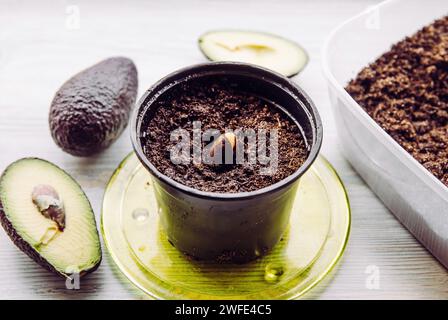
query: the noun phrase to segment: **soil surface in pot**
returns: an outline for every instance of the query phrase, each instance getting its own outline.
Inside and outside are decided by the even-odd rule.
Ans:
[[[144,153],[156,168],[162,173],[178,182],[190,187],[204,191],[222,193],[248,192],[263,188],[278,182],[297,171],[307,158],[309,150],[298,124],[284,112],[273,104],[255,95],[240,90],[230,81],[202,78],[179,84],[158,99],[156,111],[142,129],[141,136]],[[231,164],[214,164],[198,163],[193,160],[193,145],[198,142],[191,142],[188,163],[180,164],[173,163],[171,156],[171,150],[179,141],[170,139],[172,131],[181,128],[188,132],[189,137],[193,138],[193,125],[194,121],[200,121],[202,133],[208,129],[217,129],[222,134],[229,130],[245,129],[252,129],[257,132],[259,128],[269,131],[273,128],[277,133],[278,149],[277,168],[269,174],[260,174],[260,170],[267,165],[259,161],[242,163],[235,161]],[[207,145],[211,146],[220,138],[199,141],[203,151]],[[247,153],[254,145],[243,139],[245,160]],[[268,150],[271,135],[266,136]],[[224,143],[222,151],[226,151]]]
[[[347,85],[346,89],[351,95],[384,130],[427,169],[431,172],[443,183],[448,187],[448,15],[425,27],[413,35],[394,45],[390,50],[364,69]]]

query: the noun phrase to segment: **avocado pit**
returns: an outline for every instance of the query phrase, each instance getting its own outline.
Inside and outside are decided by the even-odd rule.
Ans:
[[[213,158],[213,157],[226,154],[226,148],[232,152],[233,155],[235,152],[237,139],[236,135],[232,132],[228,132],[219,136],[213,143],[211,148],[210,149],[209,156]],[[215,159],[216,164],[217,163],[225,163],[220,159]]]
[[[60,232],[64,231],[65,225],[65,213],[62,202],[56,190],[52,186],[48,185],[39,184],[34,187],[31,197],[33,202],[41,214],[48,219],[54,221],[57,225]]]

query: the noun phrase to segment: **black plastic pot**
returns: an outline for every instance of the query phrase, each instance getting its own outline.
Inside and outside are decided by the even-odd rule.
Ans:
[[[152,174],[158,203],[161,208],[161,221],[170,242],[181,251],[196,258],[206,260],[217,259],[222,261],[241,262],[253,260],[270,250],[279,241],[287,226],[299,179],[309,168],[317,156],[321,146],[323,133],[320,117],[310,98],[295,84],[287,78],[263,68],[247,64],[230,62],[218,62],[191,66],[172,73],[153,85],[141,98],[131,119],[131,137],[135,152],[143,165]],[[309,156],[303,165],[293,174],[278,183],[252,192],[232,193],[215,193],[200,191],[179,183],[159,172],[144,154],[140,134],[155,110],[155,101],[178,84],[199,77],[223,77],[243,90],[259,95],[279,106],[294,119],[302,129],[309,148]]]

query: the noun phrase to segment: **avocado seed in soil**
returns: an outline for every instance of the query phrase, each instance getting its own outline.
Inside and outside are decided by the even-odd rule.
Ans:
[[[157,102],[157,108],[153,115],[147,115],[140,133],[143,147],[143,152],[160,172],[182,184],[203,191],[222,193],[233,193],[254,191],[275,184],[297,171],[307,158],[309,149],[298,124],[281,109],[272,103],[256,95],[240,90],[229,81],[212,79],[205,77],[179,84],[170,90],[169,94],[162,95]],[[212,156],[226,146],[235,151],[238,142],[245,146],[243,158],[248,159],[251,147],[256,147],[258,156],[260,144],[250,146],[247,140],[241,141],[235,132],[252,129],[256,132],[263,130],[270,133],[276,131],[278,146],[277,168],[270,174],[260,174],[266,165],[260,162],[258,157],[256,162],[227,162],[223,165],[195,161],[194,155],[195,141],[195,123],[200,121],[202,132],[210,129],[218,131],[218,136],[213,140],[203,139],[199,141],[201,150],[208,150],[208,155]],[[171,133],[182,128],[193,141],[187,162],[174,164],[170,155],[177,142],[171,139]],[[270,135],[266,139],[270,144]],[[257,135],[257,143],[261,142]]]

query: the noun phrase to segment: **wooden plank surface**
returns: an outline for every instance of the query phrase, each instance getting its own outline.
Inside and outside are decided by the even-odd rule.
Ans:
[[[323,153],[337,169],[348,189],[353,211],[352,233],[347,250],[337,269],[326,279],[309,293],[306,298],[338,299],[353,298],[448,298],[448,275],[446,270],[408,233],[368,188],[343,157],[338,146],[338,139],[320,63],[322,43],[331,29],[347,18],[377,2],[375,1],[344,0],[296,1],[244,1],[232,0],[196,1],[111,1],[98,3],[91,1],[12,1],[0,0],[0,171],[17,158],[28,156],[37,156],[55,162],[75,177],[85,189],[92,203],[99,221],[101,201],[105,185],[116,166],[131,149],[129,132],[125,132],[113,146],[100,155],[87,159],[75,158],[60,151],[51,139],[48,127],[48,109],[54,93],[65,80],[78,71],[108,56],[123,55],[130,57],[136,62],[139,72],[139,95],[160,77],[182,66],[205,61],[198,49],[196,41],[200,34],[210,29],[231,28],[253,29],[275,33],[291,38],[304,46],[310,55],[310,63],[302,74],[294,78],[309,94],[315,102],[323,119],[325,131]],[[142,299],[147,298],[123,277],[105,251],[103,263],[98,271],[81,282],[81,291],[66,291],[64,281],[47,273],[15,248],[4,233],[0,231],[0,299],[61,299]],[[373,277],[379,275],[377,283]]]

